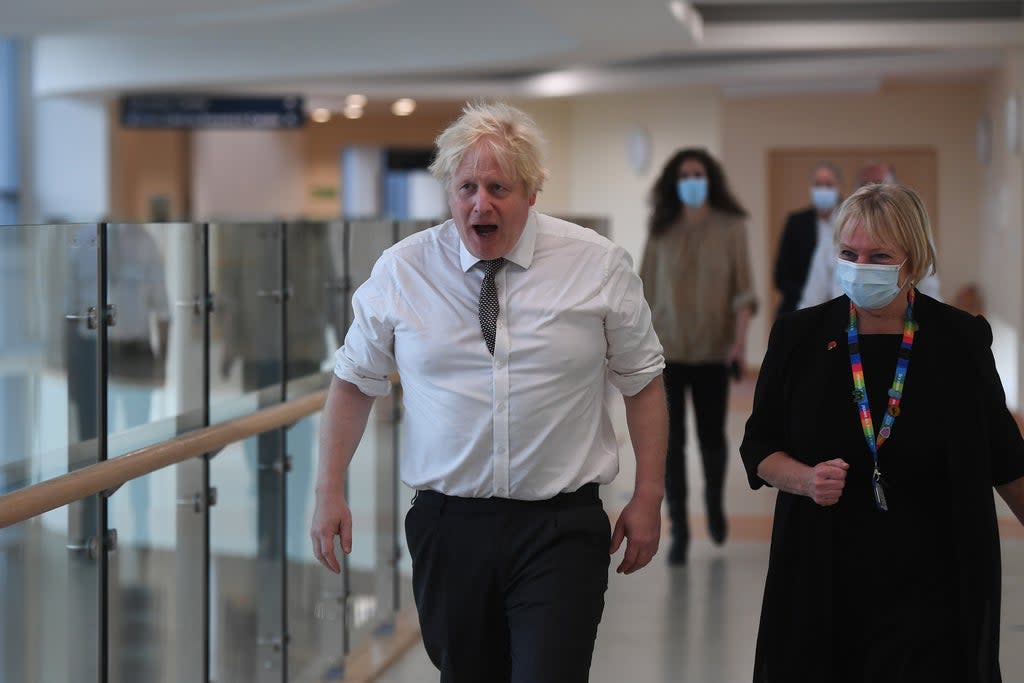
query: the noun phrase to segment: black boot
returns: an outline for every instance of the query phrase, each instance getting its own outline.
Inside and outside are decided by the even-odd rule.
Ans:
[[[688,559],[689,533],[685,523],[680,531],[674,524],[672,532],[672,539],[668,554],[668,564],[671,566],[681,566],[686,564]]]
[[[712,541],[716,545],[723,545],[727,536],[727,522],[723,507],[723,499],[721,491],[713,493],[707,493],[705,497],[707,517],[707,522],[709,535]]]

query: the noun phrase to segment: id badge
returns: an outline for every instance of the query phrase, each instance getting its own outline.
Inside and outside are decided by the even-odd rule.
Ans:
[[[882,480],[880,472],[876,468],[872,481],[872,486],[876,507],[879,511],[888,511],[888,507],[884,487],[884,481]]]

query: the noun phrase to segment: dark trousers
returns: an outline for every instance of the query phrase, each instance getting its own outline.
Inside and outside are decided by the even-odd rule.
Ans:
[[[690,392],[693,401],[698,440],[705,480],[705,502],[710,518],[721,511],[727,449],[726,434],[726,422],[729,382],[727,365],[721,364],[689,364],[667,363],[663,374],[669,410],[669,435],[666,465],[666,495],[674,540],[683,544],[688,543],[686,455],[686,391]]]
[[[598,495],[596,483],[546,501],[529,502],[500,499],[471,499],[451,497],[430,491],[419,492],[406,518],[406,532],[413,563],[413,586],[425,649],[440,673],[440,683],[586,683],[608,580],[610,525]]]

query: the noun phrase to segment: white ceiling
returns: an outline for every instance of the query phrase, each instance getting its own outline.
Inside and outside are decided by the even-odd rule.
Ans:
[[[246,0],[0,0],[0,32],[34,39],[34,88],[38,94],[172,90],[240,89],[295,93],[326,101],[357,89],[372,94],[459,99],[474,95],[551,96],[710,82],[739,92],[780,87],[822,89],[898,75],[972,75],[999,64],[1004,48],[1024,48],[1024,0],[693,0],[703,18],[703,32],[679,24],[661,0]]]

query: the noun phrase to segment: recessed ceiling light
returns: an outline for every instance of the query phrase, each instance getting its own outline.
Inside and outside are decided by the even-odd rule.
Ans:
[[[346,105],[343,111],[344,116],[349,119],[357,119],[363,117],[363,107],[349,104],[351,105]]]
[[[367,96],[360,94],[351,94],[345,97],[345,104],[348,106],[352,106],[360,108],[365,107],[367,103]]]
[[[320,107],[314,109],[310,115],[312,120],[318,123],[324,123],[330,120],[331,116],[330,110],[326,108]]]
[[[413,113],[416,107],[416,101],[410,98],[402,98],[397,100],[392,104],[391,109],[392,113],[397,116],[407,116]]]

